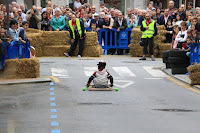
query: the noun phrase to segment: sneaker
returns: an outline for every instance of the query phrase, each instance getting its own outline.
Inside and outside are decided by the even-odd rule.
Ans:
[[[151,57],[152,61],[156,61],[155,60],[154,56]]]
[[[65,56],[70,57],[71,57],[68,53],[64,53]]]
[[[78,54],[78,58],[81,58],[83,56],[79,55]]]
[[[138,60],[146,60],[146,57],[144,55],[143,57]]]

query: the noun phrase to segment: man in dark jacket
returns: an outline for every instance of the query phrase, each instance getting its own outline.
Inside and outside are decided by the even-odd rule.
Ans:
[[[153,61],[155,61],[154,54],[154,39],[153,37],[157,35],[157,29],[155,21],[151,19],[150,15],[148,12],[145,17],[146,17],[146,20],[143,21],[140,30],[141,28],[142,34],[142,42],[144,47],[143,52],[143,57],[139,60],[146,60],[146,54],[148,54],[147,48],[149,44],[149,55],[151,55],[152,62]]]
[[[186,11],[185,6],[186,5],[182,4],[179,9],[178,15],[179,13],[181,17],[181,20],[186,21],[187,21],[186,15]]]
[[[73,16],[72,14],[71,19],[69,22],[69,29],[71,41],[71,45],[69,53],[63,53],[68,57],[69,57],[73,55],[74,50],[75,50],[78,43],[79,41],[79,50],[78,57],[82,57],[82,53],[84,49],[85,41],[85,37],[86,31],[84,27],[84,24],[79,19],[78,20],[74,14]]]
[[[146,10],[143,10],[142,12],[142,16],[139,17],[138,21],[138,25],[139,27],[142,23],[142,22],[145,18]]]
[[[115,18],[113,28],[116,28],[118,33],[119,32],[121,32],[119,31],[124,30],[127,28],[127,20],[124,18],[122,13],[121,12],[117,15],[119,16]],[[123,50],[118,50],[118,53],[116,54],[120,55],[123,54]],[[119,41],[119,33],[118,36],[118,40],[116,41]]]
[[[173,20],[172,16],[169,15],[169,9],[165,9],[164,14],[164,15],[160,17],[160,25],[165,25],[166,26],[167,25],[167,21],[170,21],[168,20],[172,21]]]

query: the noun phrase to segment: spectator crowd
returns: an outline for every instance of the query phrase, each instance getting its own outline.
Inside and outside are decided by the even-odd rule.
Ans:
[[[98,32],[101,28],[110,29],[116,28],[118,32],[127,28],[134,28],[138,26],[141,26],[146,14],[149,13],[152,20],[155,20],[157,26],[161,25],[165,25],[166,29],[166,43],[172,43],[172,48],[188,49],[191,42],[199,42],[200,22],[200,7],[193,8],[193,3],[189,2],[187,7],[183,4],[178,8],[174,8],[174,1],[169,1],[167,9],[162,9],[162,3],[158,0],[155,2],[150,2],[146,10],[136,8],[133,10],[129,8],[127,11],[126,16],[119,10],[114,7],[107,8],[103,2],[100,6],[100,12],[97,12],[96,7],[78,0],[74,1],[74,7],[73,9],[68,5],[58,7],[57,4],[52,5],[51,1],[48,1],[45,8],[37,7],[34,4],[31,9],[27,9],[23,4],[19,5],[15,2],[12,2],[9,6],[9,12],[10,26],[7,25],[7,13],[6,6],[2,4],[0,6],[0,38],[3,38],[6,34],[6,30],[8,26],[11,36],[11,40],[18,40],[24,42],[31,41],[31,39],[26,38],[24,34],[27,27],[47,31],[56,31],[69,30],[69,22],[74,14],[76,18],[78,18],[87,30],[95,31]]]

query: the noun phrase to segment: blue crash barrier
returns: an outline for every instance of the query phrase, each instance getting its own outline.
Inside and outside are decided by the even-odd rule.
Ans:
[[[6,52],[5,55],[4,54],[1,58],[1,69],[4,69],[5,67],[5,63],[6,59],[19,59],[26,58],[30,58],[30,52],[31,46],[30,48],[30,43],[24,43],[26,44],[22,43],[16,42],[12,41],[14,42],[8,43],[9,42],[4,42],[5,46],[4,44]]]
[[[107,55],[107,51],[110,49],[129,49],[128,45],[130,44],[131,38],[130,36],[132,32],[132,29],[126,28],[128,29],[122,30],[119,32],[117,32],[117,29],[110,30],[108,29],[101,29],[99,32],[99,43],[105,51],[105,55]],[[102,42],[102,37],[104,40],[104,45]]]
[[[196,63],[200,63],[200,43],[192,43],[190,46],[190,53],[191,51],[190,57],[190,61],[191,65],[192,65]]]

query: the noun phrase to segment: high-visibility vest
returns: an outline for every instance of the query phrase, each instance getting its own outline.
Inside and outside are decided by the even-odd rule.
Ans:
[[[76,23],[78,32],[81,38],[82,32],[80,21],[79,19],[76,19]],[[72,31],[73,35],[73,39],[75,39],[75,34],[74,29],[72,25],[72,20],[69,21],[69,26]],[[86,30],[83,32],[86,33]]]
[[[151,38],[155,32],[154,26],[155,22],[153,19],[149,25],[148,24],[149,27],[150,28],[142,32],[142,37],[140,38]],[[144,28],[148,27],[147,26],[145,19],[142,23],[143,27]]]

